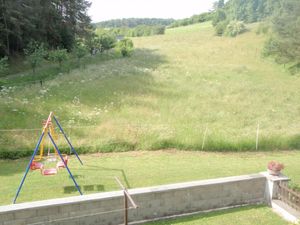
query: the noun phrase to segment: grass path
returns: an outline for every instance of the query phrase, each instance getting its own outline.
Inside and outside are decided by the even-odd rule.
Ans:
[[[82,167],[73,156],[69,166],[85,194],[106,191],[119,190],[119,186],[115,183],[114,176],[118,176],[122,181],[129,188],[143,187],[189,181],[222,177],[256,173],[266,170],[266,164],[271,160],[277,160],[284,163],[286,167],[284,173],[290,177],[294,183],[300,183],[300,152],[296,151],[273,152],[267,153],[216,153],[194,152],[187,152],[173,150],[163,151],[146,152],[142,151],[123,153],[97,154],[91,155],[81,155],[84,165]],[[30,172],[27,178],[23,189],[17,202],[31,201],[77,195],[77,192],[73,184],[66,171],[62,169],[57,176],[47,177],[41,176],[39,171]],[[26,158],[13,161],[0,161],[0,204],[2,205],[11,203],[24,172],[29,159]]]

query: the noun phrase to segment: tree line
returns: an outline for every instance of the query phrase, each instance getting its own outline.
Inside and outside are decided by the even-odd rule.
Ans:
[[[124,27],[133,28],[141,25],[150,26],[167,26],[174,22],[176,20],[172,19],[152,18],[125,18],[121,19],[116,19],[100,22],[92,24],[97,28],[120,28]]]
[[[172,28],[183,26],[192,25],[190,24],[200,23],[212,20],[214,12],[206,12],[201,14],[193,15],[193,16],[189,18],[181,19],[175,21],[167,27]]]
[[[161,35],[165,34],[165,31],[166,27],[161,25],[150,26],[146,25],[139,25],[133,28],[126,27],[114,28],[97,28],[96,31],[97,34],[100,35],[104,33],[107,33],[113,36],[135,37],[148,36],[157,35]]]

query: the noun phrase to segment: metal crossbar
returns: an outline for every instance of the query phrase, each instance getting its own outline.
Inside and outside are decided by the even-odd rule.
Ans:
[[[123,191],[124,195],[124,225],[128,225],[128,199],[132,205],[134,209],[138,208],[138,206],[137,206],[132,198],[128,192],[126,188],[116,176],[115,178],[116,182],[117,182]]]

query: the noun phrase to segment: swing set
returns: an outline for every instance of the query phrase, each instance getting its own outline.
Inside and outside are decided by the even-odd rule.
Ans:
[[[79,162],[83,165],[83,164],[77,153],[71,143],[59,122],[51,111],[47,120],[43,122],[43,127],[41,136],[40,136],[27,168],[19,186],[15,197],[12,204],[15,204],[24,183],[27,175],[30,170],[34,171],[39,169],[43,176],[47,176],[56,175],[60,169],[67,169],[70,176],[73,181],[75,186],[80,194],[83,195],[77,183],[68,166],[69,156],[66,154],[62,154],[58,147],[56,143],[58,139],[58,135],[55,132],[55,128],[52,122],[52,118],[70,147],[71,151],[77,158]],[[52,154],[48,145],[48,150],[46,155],[45,152],[45,142],[48,135],[48,141],[51,142],[54,148],[54,152]],[[55,167],[48,168],[47,164],[52,164],[56,163]]]

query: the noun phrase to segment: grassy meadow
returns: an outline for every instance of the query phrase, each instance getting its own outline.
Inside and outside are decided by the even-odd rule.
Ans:
[[[272,160],[277,160],[284,163],[286,168],[284,169],[283,173],[290,177],[294,183],[300,183],[300,169],[299,167],[300,151],[289,151],[257,153],[221,153],[168,150],[160,151],[135,151],[123,153],[113,153],[80,155],[84,165],[82,166],[75,157],[71,157],[69,167],[81,188],[84,194],[120,190],[120,188],[114,179],[116,175],[126,187],[131,188],[145,187],[159,185],[198,180],[240,175],[257,173],[262,171],[266,171],[267,163]],[[29,172],[21,192],[17,201],[18,203],[32,201],[78,195],[78,193],[66,170],[60,170],[56,176],[42,176],[39,170]],[[0,160],[0,184],[0,205],[11,204],[30,158],[24,158],[13,161],[7,160]],[[54,165],[45,163],[46,169]]]
[[[255,34],[257,25],[249,25],[249,31],[235,38],[216,37],[210,23],[205,23],[167,30],[167,35],[137,38],[133,39],[136,49],[132,57],[107,60],[95,60],[94,64],[65,73],[60,74],[52,79],[46,81],[42,87],[38,84],[10,85],[1,90],[0,98],[0,144],[0,152],[26,151],[30,154],[38,138],[42,120],[46,118],[50,111],[54,111],[77,149],[82,152],[145,150],[171,148],[197,150],[217,150],[222,151],[255,150],[256,128],[260,124],[259,150],[292,149],[300,149],[300,103],[300,77],[291,75],[282,68],[270,60],[261,58],[261,50],[266,37]],[[11,83],[23,76],[19,74],[10,78]],[[62,141],[59,146],[68,149]],[[2,129],[14,129],[9,132]]]

